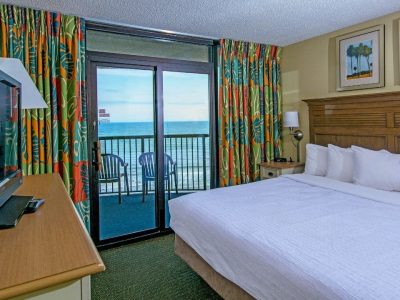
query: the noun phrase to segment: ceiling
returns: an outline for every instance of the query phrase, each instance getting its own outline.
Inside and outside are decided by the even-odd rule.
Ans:
[[[400,10],[400,0],[394,0],[191,0],[70,0],[66,1],[50,0],[0,0],[6,3],[66,13],[96,20],[145,28],[170,31],[192,35],[214,38],[226,38],[272,44],[283,46],[346,27]]]

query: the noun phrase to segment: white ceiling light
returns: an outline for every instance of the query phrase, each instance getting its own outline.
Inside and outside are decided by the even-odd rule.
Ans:
[[[0,70],[8,75],[13,78],[21,84],[21,109],[45,108],[49,108],[48,107],[40,93],[26,70],[22,63],[19,59],[9,58],[0,58]]]

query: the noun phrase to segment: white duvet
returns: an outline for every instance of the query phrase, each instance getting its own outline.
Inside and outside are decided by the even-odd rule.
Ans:
[[[219,273],[239,286],[258,299],[400,299],[400,193],[386,192],[315,176],[300,174],[286,176],[245,185],[202,192],[185,196],[169,201],[171,217],[171,228]]]

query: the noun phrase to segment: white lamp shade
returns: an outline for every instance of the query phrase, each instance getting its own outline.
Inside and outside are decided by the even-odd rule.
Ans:
[[[13,78],[21,84],[21,108],[23,109],[44,108],[48,107],[40,93],[26,70],[22,63],[19,59],[9,58],[0,58],[0,70],[8,75]]]
[[[283,123],[283,127],[287,127],[294,128],[299,127],[299,123],[298,112],[296,111],[287,111],[289,112],[284,112]]]

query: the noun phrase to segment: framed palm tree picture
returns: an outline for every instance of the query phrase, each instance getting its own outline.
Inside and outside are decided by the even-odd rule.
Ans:
[[[384,25],[379,25],[374,27],[344,35],[336,38],[337,70],[337,91],[384,87]]]

